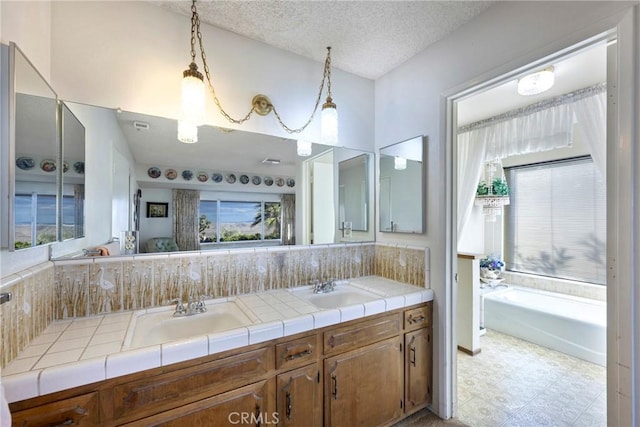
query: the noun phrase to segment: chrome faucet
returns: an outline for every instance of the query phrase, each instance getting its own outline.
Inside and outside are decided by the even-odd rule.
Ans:
[[[313,293],[317,294],[320,293],[327,293],[333,291],[335,287],[335,279],[330,279],[330,280],[323,282],[317,281],[319,280],[315,280],[312,282],[313,288]]]
[[[172,304],[176,304],[175,310],[173,316],[174,317],[178,317],[189,316],[197,314],[206,312],[207,310],[205,302],[205,299],[210,297],[205,295],[201,295],[198,299],[192,298],[190,297],[187,303],[183,303],[181,299],[175,299],[169,302]]]

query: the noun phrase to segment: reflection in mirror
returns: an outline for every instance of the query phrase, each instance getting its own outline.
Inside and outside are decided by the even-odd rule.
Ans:
[[[84,233],[85,165],[85,128],[75,115],[71,111],[63,101],[60,105],[61,111],[63,167],[62,182],[62,202],[59,207],[61,220],[60,224],[61,240],[65,240],[83,237]]]
[[[197,237],[200,250],[209,250],[291,244],[304,244],[299,220],[305,213],[304,201],[309,195],[302,173],[302,165],[307,158],[297,156],[295,140],[244,131],[225,129],[207,125],[199,127],[199,143],[183,144],[176,139],[177,120],[72,103],[69,108],[81,121],[86,131],[88,148],[95,144],[111,144],[113,163],[109,168],[102,164],[102,158],[93,159],[89,153],[86,162],[101,170],[87,169],[87,174],[112,174],[112,200],[101,208],[87,204],[87,215],[96,223],[96,209],[100,210],[100,223],[108,224],[103,216],[108,213],[112,220],[110,233],[102,242],[113,236],[122,238],[123,230],[136,231],[140,252],[184,250],[182,240],[176,236],[174,221],[183,211],[174,204],[174,190],[188,190],[199,192],[199,204]],[[148,204],[166,207],[166,215],[152,215],[146,210]],[[369,232],[353,232],[358,241],[373,241],[373,233],[368,226]],[[341,149],[346,153],[335,157],[340,161],[364,154],[360,151]],[[329,146],[313,144],[312,156],[334,149]],[[332,226],[330,243],[343,241],[336,226]],[[372,196],[372,179],[367,178],[368,194],[356,198],[368,202]],[[338,163],[333,168],[336,186],[332,190],[337,204]],[[95,241],[96,230],[84,230],[88,239]],[[373,176],[373,162],[371,157],[367,162],[369,178]],[[337,210],[324,213],[337,222]],[[109,246],[110,255],[123,252]],[[369,213],[365,226],[373,220]],[[140,208],[135,208],[137,198]]]
[[[372,177],[374,173],[373,153],[340,147],[331,147],[305,161],[303,168],[306,183],[305,190],[309,196],[305,198],[305,215],[303,219],[303,240],[305,244],[320,244],[346,242],[365,242],[374,240],[374,230],[367,225],[372,222],[374,213],[369,207],[369,200],[373,198],[374,190]]]
[[[367,186],[368,154],[362,154],[355,157],[339,162],[339,226],[345,235],[349,235],[353,231],[368,231],[368,195]]]
[[[12,128],[10,139],[10,158],[13,159],[10,165],[10,178],[9,241],[10,250],[20,249],[50,243],[57,240],[57,207],[56,203],[58,166],[57,98],[55,93],[19,49],[12,44],[10,51],[10,72],[14,73],[10,79],[13,107],[9,109],[13,116],[9,121]]]
[[[425,165],[424,158],[426,138],[419,136],[409,140],[394,144],[380,149],[379,207],[380,211],[380,232],[424,233],[424,189]]]

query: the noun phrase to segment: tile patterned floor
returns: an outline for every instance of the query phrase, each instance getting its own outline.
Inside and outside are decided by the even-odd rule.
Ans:
[[[482,352],[473,357],[458,351],[458,420],[470,426],[487,427],[506,427],[577,426],[581,427],[606,426],[606,368],[494,331],[488,331],[481,339]]]
[[[606,427],[606,368],[494,331],[488,331],[481,339],[482,352],[473,357],[458,351],[458,413],[456,419],[442,420],[426,409],[417,413],[395,425],[394,427],[459,427],[463,426],[484,427],[541,427],[545,426],[560,427],[572,426],[579,427]]]

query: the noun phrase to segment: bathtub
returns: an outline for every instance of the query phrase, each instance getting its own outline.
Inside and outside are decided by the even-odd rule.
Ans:
[[[484,327],[510,335],[604,366],[606,365],[606,306],[605,302],[534,289],[511,287],[484,295]]]

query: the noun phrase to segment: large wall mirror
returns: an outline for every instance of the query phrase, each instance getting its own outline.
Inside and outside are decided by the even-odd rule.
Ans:
[[[60,107],[62,151],[62,159],[61,202],[58,207],[60,220],[60,240],[65,240],[84,237],[84,228],[85,174],[85,129],[83,125],[70,109],[66,103],[61,102]]]
[[[171,119],[68,102],[69,111],[83,124],[88,147],[100,147],[106,151],[98,159],[88,156],[86,162],[92,166],[85,172],[110,179],[111,200],[87,198],[87,224],[105,223],[99,230],[85,229],[85,234],[95,242],[89,249],[99,246],[112,237],[120,238],[119,250],[110,250],[111,255],[124,254],[124,239],[134,231],[137,241],[131,253],[145,253],[184,250],[174,231],[174,190],[195,190],[199,196],[199,249],[206,250],[311,243],[303,238],[301,220],[305,213],[305,200],[312,196],[302,171],[307,160],[321,153],[331,152],[336,164],[331,169],[333,186],[330,190],[332,203],[323,207],[323,216],[334,218],[328,243],[374,240],[369,202],[373,196],[373,154],[313,143],[311,157],[302,157],[297,154],[297,140],[205,125],[199,128],[199,142],[185,145],[177,140],[177,122]],[[354,225],[354,230],[348,240],[337,227],[339,191],[339,181],[348,191],[349,204],[342,207]],[[76,183],[68,186],[65,194],[70,199],[79,194]],[[87,186],[87,194],[101,190],[92,184]],[[109,166],[99,160],[111,155],[112,162]],[[68,157],[70,168],[78,159]],[[77,126],[78,134],[84,130]]]
[[[9,169],[10,173],[9,186],[9,239],[8,244],[10,250],[21,249],[54,242],[58,240],[57,213],[59,141],[58,126],[58,107],[56,94],[20,50],[13,43],[9,49],[9,85],[10,89],[9,124],[10,129],[9,144]]]
[[[14,43],[8,46],[2,46],[8,57],[7,65],[9,93],[8,107],[9,137],[7,151],[8,175],[7,198],[9,207],[7,211],[8,239],[2,242],[12,251],[83,237],[85,233],[84,220],[84,193],[85,133],[84,126],[65,104],[59,101],[55,92]]]
[[[379,228],[381,232],[417,233],[424,233],[425,225],[425,169],[426,137],[420,136],[379,149],[380,150],[379,200],[380,220]]]
[[[369,222],[368,214],[369,200],[368,183],[369,177],[368,172],[369,154],[360,154],[339,162],[338,172],[339,176],[339,202],[338,206],[339,218],[339,227],[347,233],[351,231],[367,231]]]

